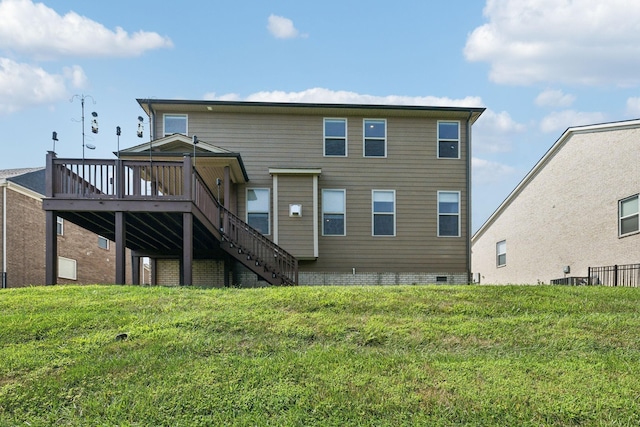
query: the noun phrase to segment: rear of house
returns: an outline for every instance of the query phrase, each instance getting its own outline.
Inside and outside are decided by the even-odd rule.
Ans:
[[[525,284],[548,283],[553,280],[573,277],[589,279],[589,267],[624,265],[638,265],[634,271],[636,284],[640,282],[640,230],[639,225],[640,161],[640,120],[627,121],[569,128],[472,238],[473,270],[480,283],[501,284]],[[603,279],[598,277],[590,277],[596,283]]]
[[[482,112],[482,108],[263,103],[140,99],[139,103],[148,115],[151,125],[151,141],[122,151],[120,158],[159,159],[169,156],[192,155],[195,166],[204,165],[206,153],[202,147],[212,147],[219,153],[237,153],[248,179],[234,181],[229,187],[229,209],[298,259],[300,284],[419,283],[468,283],[470,279],[470,220],[469,211],[471,126]],[[194,261],[194,281],[197,276],[200,284],[221,284],[225,260],[212,257]],[[138,253],[143,256],[151,256],[155,283],[173,282],[181,266],[180,257],[160,257],[150,254]],[[236,263],[231,281],[247,286],[257,285],[255,274]],[[221,181],[210,191],[220,199]]]

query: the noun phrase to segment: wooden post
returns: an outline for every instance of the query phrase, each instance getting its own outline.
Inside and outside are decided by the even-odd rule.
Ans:
[[[125,284],[126,280],[126,232],[125,213],[120,211],[115,212],[115,232],[116,254],[116,269],[115,284]]]
[[[140,285],[141,281],[140,278],[140,271],[141,257],[135,253],[132,253],[132,284],[135,285]]]
[[[192,161],[190,155],[185,155],[183,159],[183,196],[188,200],[192,200],[192,182],[193,178]]]
[[[183,215],[183,268],[181,284],[187,286],[192,285],[192,275],[193,253],[193,215],[189,212],[185,212]]]
[[[53,285],[57,284],[58,269],[57,256],[57,211],[45,211],[46,223],[45,227],[46,231],[45,244],[46,251],[45,254],[45,267],[46,271],[45,276],[45,281],[46,285]]]

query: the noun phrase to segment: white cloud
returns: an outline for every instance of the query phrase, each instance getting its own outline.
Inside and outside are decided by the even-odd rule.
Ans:
[[[537,96],[535,100],[535,104],[542,107],[567,107],[573,104],[576,98],[575,96],[569,94],[565,94],[560,90],[553,90],[549,89],[542,92]]]
[[[472,179],[475,185],[485,185],[499,183],[503,182],[505,177],[512,175],[516,172],[516,169],[510,166],[501,163],[473,157],[472,160]]]
[[[473,147],[474,151],[487,152],[503,152],[510,151],[513,141],[514,135],[526,131],[526,126],[513,120],[508,112],[504,111],[498,113],[488,108],[473,127]]]
[[[173,46],[171,40],[156,33],[140,31],[130,34],[118,26],[114,31],[108,29],[101,24],[71,11],[63,16],[42,3],[34,3],[30,0],[1,0],[0,5],[0,48],[23,54],[27,54],[39,59],[50,59],[65,56],[100,57],[123,57],[138,56],[148,50]]]
[[[610,84],[621,86],[631,86],[640,84],[640,35],[640,2],[625,0],[583,0],[579,1],[559,0],[488,0],[483,13],[489,22],[477,28],[469,36],[463,52],[468,61],[483,61],[491,63],[490,79],[498,83],[529,85],[536,82],[563,82],[589,85]]]
[[[563,131],[570,127],[601,123],[606,122],[606,114],[599,112],[580,112],[572,110],[563,110],[565,111],[554,112],[543,118],[540,124],[540,130],[545,133]]]
[[[640,118],[640,97],[631,97],[627,99],[626,105],[626,109],[627,115],[632,116],[636,118]]]
[[[295,27],[292,20],[284,17],[273,14],[269,16],[268,21],[267,30],[275,37],[281,39],[287,39],[301,37],[307,37],[307,34],[300,34],[299,32]]]
[[[76,66],[66,69],[63,74],[50,74],[41,68],[26,64],[16,62],[6,58],[0,58],[0,114],[14,112],[26,107],[56,102],[69,97],[68,83],[75,88],[86,81],[83,70]]]

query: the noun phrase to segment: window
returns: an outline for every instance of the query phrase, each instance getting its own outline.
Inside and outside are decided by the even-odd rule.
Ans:
[[[109,248],[109,240],[104,237],[100,236],[98,236],[98,247],[102,249],[108,250]]]
[[[269,234],[269,230],[270,194],[269,189],[247,189],[247,223],[254,228],[263,234]]]
[[[438,121],[438,158],[451,158],[456,159],[460,158],[460,152],[459,147],[460,137],[459,133],[460,123],[456,121],[455,122],[447,121]]]
[[[372,227],[374,236],[395,236],[395,190],[372,190],[372,199],[373,223]]]
[[[631,197],[624,199],[619,202],[619,235],[624,235],[640,231],[639,218],[639,196],[636,195]]]
[[[347,135],[346,131],[347,127],[347,119],[324,119],[324,156],[347,156]]]
[[[332,235],[339,236],[345,236],[345,198],[346,190],[322,190],[322,214],[323,228],[322,233],[326,236]]]
[[[364,157],[386,157],[386,120],[382,119],[364,119]]]
[[[56,223],[57,231],[57,235],[58,235],[62,236],[64,233],[64,222],[63,218],[59,217],[57,217],[57,225]]]
[[[187,135],[187,115],[164,114],[164,136],[170,135],[176,133]]]
[[[506,264],[506,240],[505,240],[498,242],[496,245],[496,253],[497,265],[498,267],[505,266]]]
[[[77,264],[76,260],[58,256],[58,277],[64,279],[77,280]]]
[[[460,237],[460,193],[456,192],[438,191],[438,236],[449,237]]]

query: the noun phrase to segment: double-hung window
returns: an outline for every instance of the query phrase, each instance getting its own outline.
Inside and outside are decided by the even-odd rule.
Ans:
[[[57,233],[57,235],[61,235],[60,236],[64,235],[64,222],[63,218],[59,217],[57,217],[56,227]]]
[[[363,133],[364,135],[364,157],[386,157],[386,120],[382,119],[365,119],[363,123],[364,127]]]
[[[443,237],[460,237],[460,192],[448,191],[438,191],[438,236]]]
[[[372,232],[373,236],[395,236],[395,190],[372,190],[372,213],[373,217],[372,222]]]
[[[188,122],[186,114],[164,114],[164,136],[166,136],[177,133],[180,134],[187,135],[188,129]]]
[[[347,119],[324,118],[324,156],[347,156]]]
[[[345,205],[346,207],[345,199],[346,191],[343,190],[326,189],[322,191],[322,216],[323,228],[322,233],[326,236],[342,236],[346,235],[345,228]]]
[[[506,240],[505,240],[498,242],[496,245],[496,262],[498,267],[505,266],[506,264]]]
[[[619,235],[621,236],[640,231],[639,216],[639,195],[635,195],[619,201]]]
[[[456,121],[438,121],[437,137],[438,139],[438,158],[449,158],[456,159],[460,158],[460,122]]]
[[[247,223],[260,232],[265,235],[269,234],[269,228],[270,222],[269,218],[270,208],[270,194],[269,189],[247,189]]]

